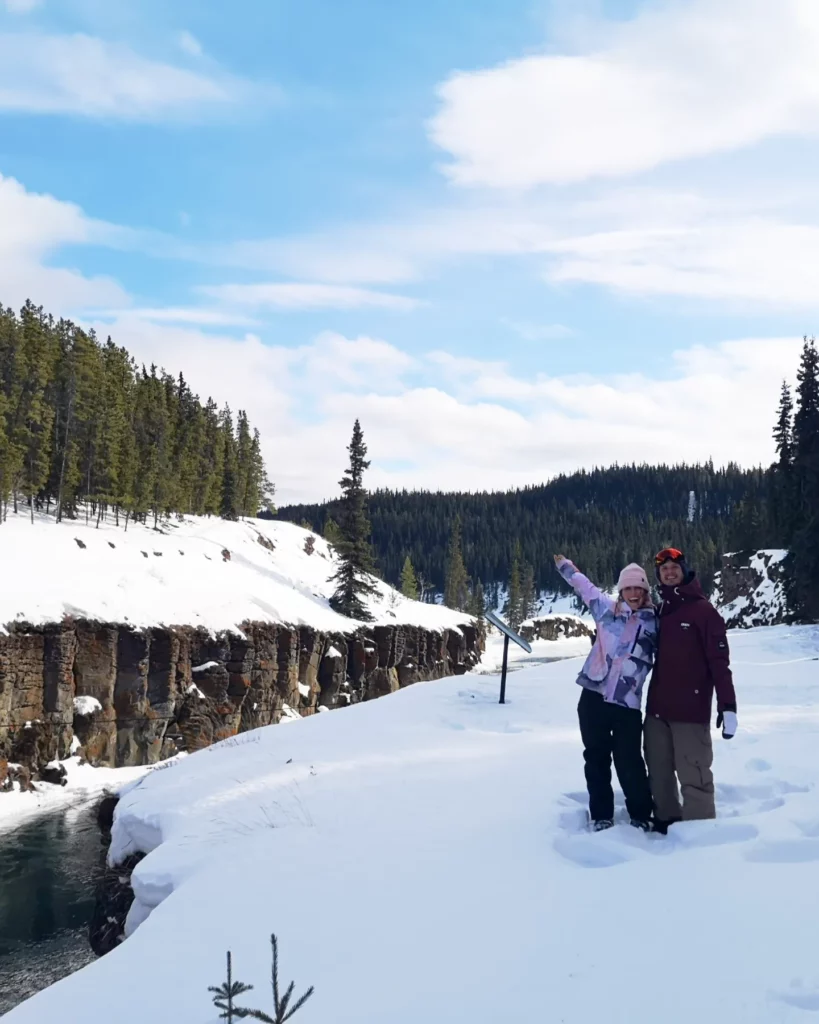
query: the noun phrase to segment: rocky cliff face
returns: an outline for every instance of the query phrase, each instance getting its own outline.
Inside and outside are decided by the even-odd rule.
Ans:
[[[122,625],[78,621],[68,622],[41,627],[14,624],[0,639],[0,789],[16,781],[25,789],[34,778],[60,782],[59,769],[50,763],[76,752],[95,765],[120,766],[155,763],[182,750],[194,751],[239,732],[278,722],[283,716],[305,715],[378,697],[415,682],[466,672],[479,661],[484,637],[475,625],[437,632],[410,626],[375,626],[350,635],[322,633],[310,628],[260,623],[244,623],[241,634],[214,634],[191,628],[154,628],[138,632]]]
[[[550,614],[525,621],[520,626],[520,636],[529,641],[540,639],[552,641],[564,638],[589,636],[590,640],[594,635],[594,628],[578,617],[571,615]]]
[[[785,575],[784,566],[787,550],[760,550],[725,554],[722,560],[722,568],[715,578],[715,588],[711,600],[719,609],[729,628],[749,628],[755,626],[772,625],[788,621],[788,610],[784,582]]]

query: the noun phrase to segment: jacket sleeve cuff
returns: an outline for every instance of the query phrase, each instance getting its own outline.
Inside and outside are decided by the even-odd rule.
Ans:
[[[731,712],[735,714],[737,713],[737,706],[736,702],[726,703],[718,702],[718,712]]]

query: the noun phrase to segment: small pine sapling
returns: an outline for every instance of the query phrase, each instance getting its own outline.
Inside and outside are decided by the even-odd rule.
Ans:
[[[271,979],[274,1008],[274,1017],[261,1010],[236,1006],[234,1000],[239,996],[251,990],[253,986],[233,981],[231,952],[227,952],[227,979],[218,987],[209,987],[208,991],[212,993],[214,1005],[221,1010],[220,1019],[224,1019],[230,1024],[241,1019],[253,1019],[269,1024],[284,1024],[304,1005],[314,992],[313,985],[291,1005],[295,984],[292,980],[282,996],[280,989],[278,971],[278,945],[277,936],[271,934],[272,962]]]
[[[229,950],[227,954],[227,978],[219,987],[210,986],[207,990],[213,994],[213,1002],[216,1007],[221,1010],[220,1019],[226,1020],[230,1024],[243,1014],[239,1013],[234,1005],[235,998],[251,990],[253,986],[232,980],[232,956]]]

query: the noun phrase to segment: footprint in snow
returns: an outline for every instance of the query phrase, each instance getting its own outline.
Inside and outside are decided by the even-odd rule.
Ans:
[[[776,810],[784,806],[786,802],[786,797],[792,794],[809,792],[811,787],[795,785],[783,780],[770,779],[756,783],[742,785],[736,784],[716,784],[716,795],[718,811],[721,818],[732,818],[755,815]],[[770,769],[769,763],[761,760],[748,762],[746,768],[762,772]]]
[[[745,856],[748,861],[760,863],[783,864],[810,863],[819,861],[819,839],[813,838],[803,838],[799,839],[770,841],[762,841],[755,845]]]
[[[554,840],[553,846],[556,852],[568,860],[583,868],[606,868],[625,863],[633,858],[625,851],[619,851],[610,844],[591,842],[592,838],[596,839],[600,838],[601,834],[593,836],[560,836]]]

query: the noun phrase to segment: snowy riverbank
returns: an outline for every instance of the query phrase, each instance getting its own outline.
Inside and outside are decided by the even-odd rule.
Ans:
[[[13,791],[0,793],[0,833],[39,815],[81,805],[100,796],[107,791],[113,792],[141,777],[151,769],[146,766],[119,769],[95,768],[76,757],[72,757],[60,763],[66,768],[66,786],[61,786],[45,783],[36,783],[36,790],[32,792]]]
[[[222,978],[224,950],[232,948],[237,976],[255,985],[256,1005],[265,1002],[269,932],[280,936],[283,973],[317,992],[298,1017],[300,1024],[409,1024],[416,1021],[532,1022],[548,1018],[576,1024],[605,1019],[616,1024],[653,1024],[659,1007],[667,1024],[766,1024],[804,1020],[804,1010],[819,1008],[819,977],[812,940],[819,908],[815,876],[819,853],[819,797],[815,753],[819,735],[819,629],[777,627],[730,634],[740,702],[740,733],[733,742],[716,741],[719,820],[675,826],[668,838],[638,834],[625,824],[599,836],[585,833],[582,759],[575,720],[577,660],[522,669],[511,676],[508,706],[497,706],[497,677],[473,675],[414,686],[384,699],[257,733],[210,748],[143,779],[123,798],[116,818],[112,854],[152,850],[133,875],[136,901],[130,923],[145,919],[120,948],[8,1014],[9,1024],[34,1024],[58,1016],[66,1024],[85,1020],[88,996],[116,1008],[118,1024],[140,1024],[156,1004],[173,1024],[216,1022],[206,989]],[[143,978],[147,997],[132,996],[134,976]]]

